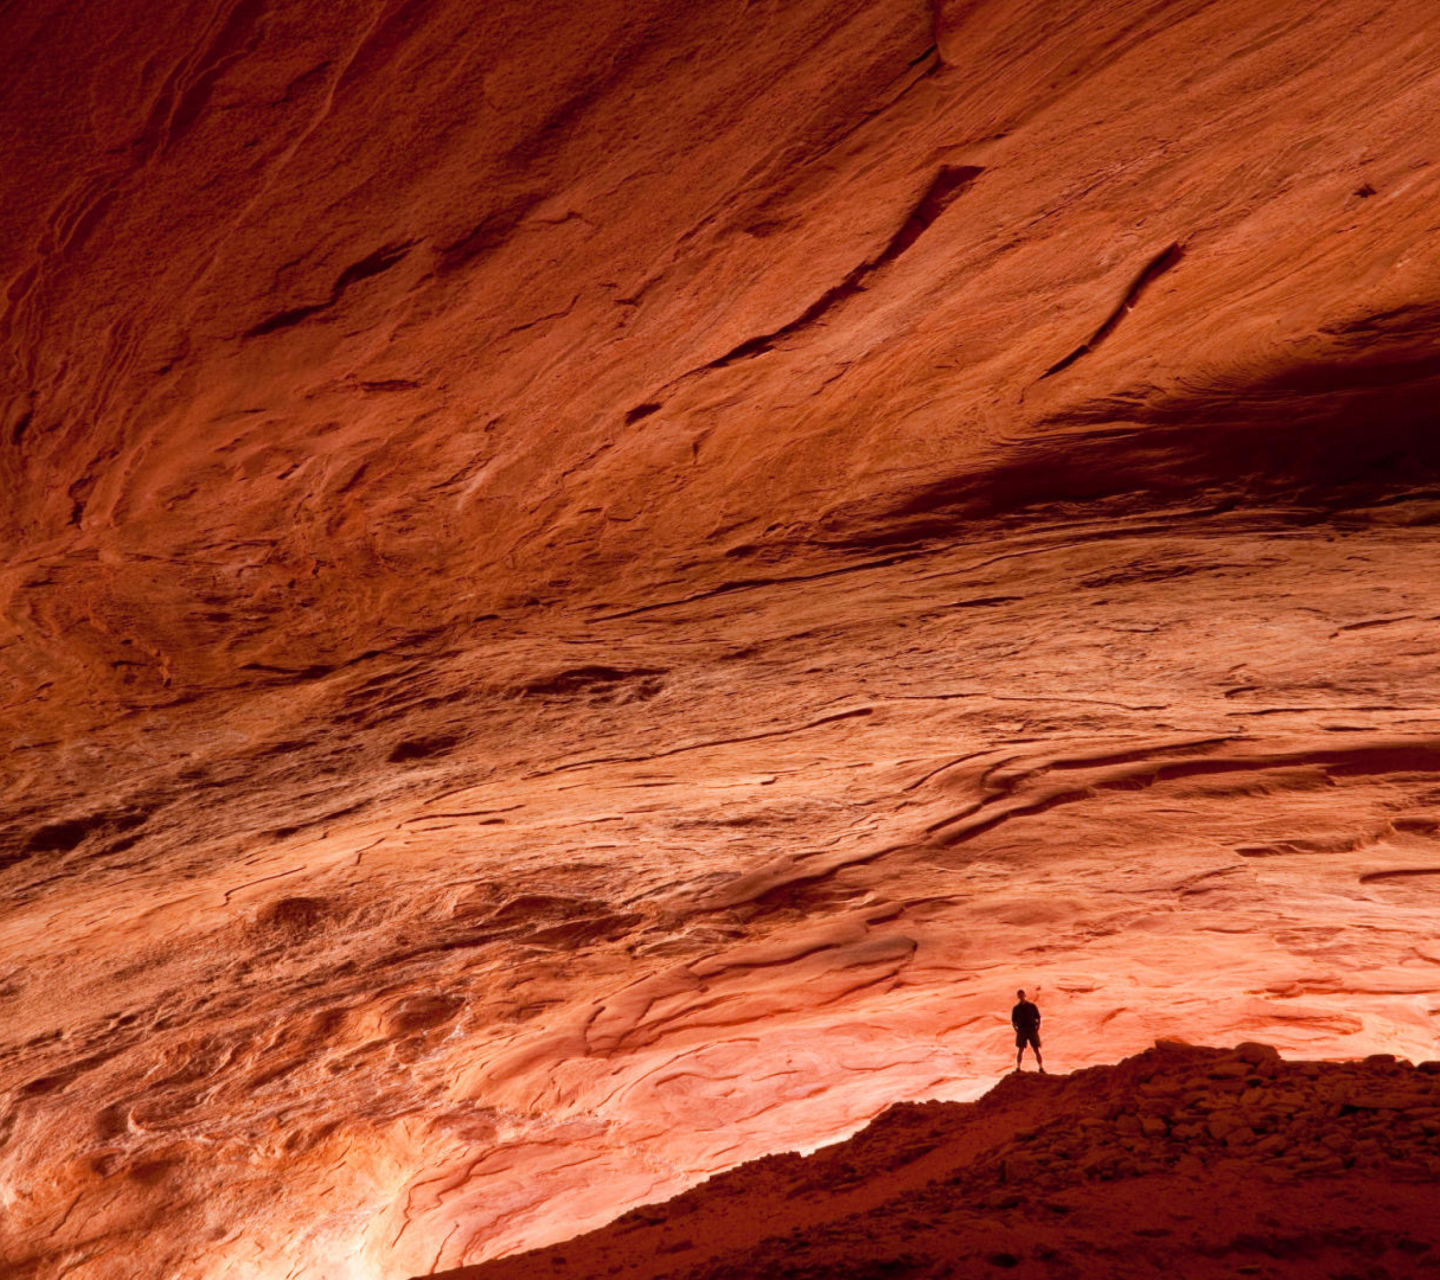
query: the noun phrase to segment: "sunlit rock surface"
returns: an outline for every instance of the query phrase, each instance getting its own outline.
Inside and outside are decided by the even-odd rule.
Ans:
[[[977,1097],[1009,1063],[1012,990],[1039,987],[1052,1069],[1112,1061],[1164,1035],[1223,1042],[1257,1037],[1305,1057],[1433,1056],[1440,977],[1439,437],[1440,285],[1434,12],[1421,1],[1084,0],[470,4],[458,0],[159,6],[39,0],[0,9],[0,444],[5,762],[0,851],[0,1263],[25,1280],[393,1280],[567,1238],[750,1157],[835,1140],[899,1099]]]

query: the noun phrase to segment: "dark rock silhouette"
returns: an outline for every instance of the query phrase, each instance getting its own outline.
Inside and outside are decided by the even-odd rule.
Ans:
[[[777,1155],[724,1174],[668,1202],[630,1211],[600,1231],[531,1254],[439,1274],[445,1280],[516,1280],[531,1276],[745,1280],[760,1276],[866,1280],[1012,1274],[1019,1277],[1182,1276],[1205,1280],[1242,1275],[1415,1277],[1440,1274],[1440,1217],[1435,1210],[1440,1168],[1440,1062],[1418,1069],[1383,1056],[1356,1063],[1283,1062],[1269,1046],[1251,1043],[1226,1052],[1169,1042],[1112,1067],[1096,1067],[1067,1076],[1010,1075],[976,1103],[900,1103],[853,1137],[809,1156]]]

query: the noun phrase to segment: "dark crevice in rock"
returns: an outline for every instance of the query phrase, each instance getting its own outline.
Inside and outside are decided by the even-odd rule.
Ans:
[[[34,412],[33,408],[26,411],[16,420],[11,429],[11,445],[18,449],[22,444],[26,435],[34,420]]]
[[[349,266],[339,275],[327,300],[287,309],[272,315],[245,332],[246,337],[263,336],[295,325],[314,315],[328,310],[336,305],[351,286],[389,270],[405,258],[415,243],[410,241],[384,246]]]
[[[517,691],[523,696],[564,697],[583,695],[607,700],[617,698],[628,692],[627,700],[643,700],[657,695],[663,688],[664,669],[651,667],[617,668],[596,664],[591,664],[537,677],[519,686]]]
[[[484,217],[460,237],[437,248],[437,274],[444,276],[465,268],[486,254],[504,244],[519,225],[545,197],[539,193],[527,193]]]
[[[386,759],[392,763],[402,763],[414,760],[421,760],[449,754],[459,745],[460,739],[457,735],[443,734],[422,738],[415,738],[403,740],[396,744]]]
[[[1177,265],[1184,257],[1184,248],[1177,242],[1172,242],[1167,248],[1152,257],[1137,275],[1121,300],[1087,340],[1049,368],[1042,376],[1042,380],[1064,371],[1084,356],[1093,352],[1113,331],[1135,305],[1143,293],[1154,281]]]
[[[837,306],[863,290],[867,281],[906,252],[961,194],[969,188],[984,170],[975,166],[943,166],[914,205],[905,221],[878,255],[863,262],[846,275],[841,282],[825,292],[798,316],[778,329],[746,339],[728,352],[693,372],[704,372],[723,368],[738,361],[765,353],[779,341],[813,325]]]

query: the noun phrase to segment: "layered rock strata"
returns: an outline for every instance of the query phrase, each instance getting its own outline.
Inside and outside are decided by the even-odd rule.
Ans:
[[[974,1098],[1011,1059],[1005,1015],[1016,987],[1039,988],[1055,1068],[1110,1062],[1163,1036],[1270,1040],[1292,1056],[1433,1055],[1440,996],[1440,578],[1438,574],[1440,314],[1434,12],[1418,0],[1063,0],[552,3],[32,0],[0,6],[0,1000],[0,1270],[33,1280],[393,1280],[563,1239],[759,1154],[834,1141],[900,1097]]]
[[[810,1155],[773,1156],[722,1175],[669,1202],[631,1211],[603,1230],[532,1254],[441,1274],[447,1280],[614,1276],[627,1280],[740,1280],[757,1275],[812,1280],[1002,1276],[1033,1278],[1112,1276],[1424,1277],[1440,1274],[1440,1227],[1434,1190],[1440,1179],[1440,1062],[1416,1068],[1383,1056],[1345,1064],[1280,1060],[1270,1047],[1249,1043],[1230,1053],[1170,1043],[1119,1064],[1061,1077],[1013,1074],[975,1104],[931,1103],[893,1106],[853,1138]]]

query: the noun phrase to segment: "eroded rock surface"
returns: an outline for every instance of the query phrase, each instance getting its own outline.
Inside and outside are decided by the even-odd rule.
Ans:
[[[564,1239],[757,1155],[835,1140],[903,1097],[975,1098],[1011,1060],[1006,1013],[1015,987],[1039,988],[1054,1069],[1112,1061],[1162,1036],[1270,1040],[1288,1055],[1432,1057],[1440,995],[1440,685],[1437,681],[1440,323],[1433,15],[1428,4],[1343,0],[1301,12],[1257,0],[549,4],[420,0],[166,6],[41,1],[0,10],[0,431],[5,775],[0,804],[0,1262],[26,1279],[392,1280]]]
[[[714,1179],[666,1203],[633,1210],[603,1230],[536,1253],[443,1274],[449,1280],[498,1280],[534,1276],[744,1280],[756,1276],[843,1280],[991,1275],[1042,1278],[1096,1276],[1429,1276],[1440,1273],[1440,1222],[1434,1214],[1434,1185],[1440,1174],[1440,1062],[1421,1072],[1392,1058],[1345,1064],[1281,1061],[1270,1046],[1249,1043],[1230,1053],[1169,1043],[1124,1062],[1063,1077],[1011,1075],[978,1102],[902,1105],[888,1110],[856,1136],[809,1156],[775,1155]]]

